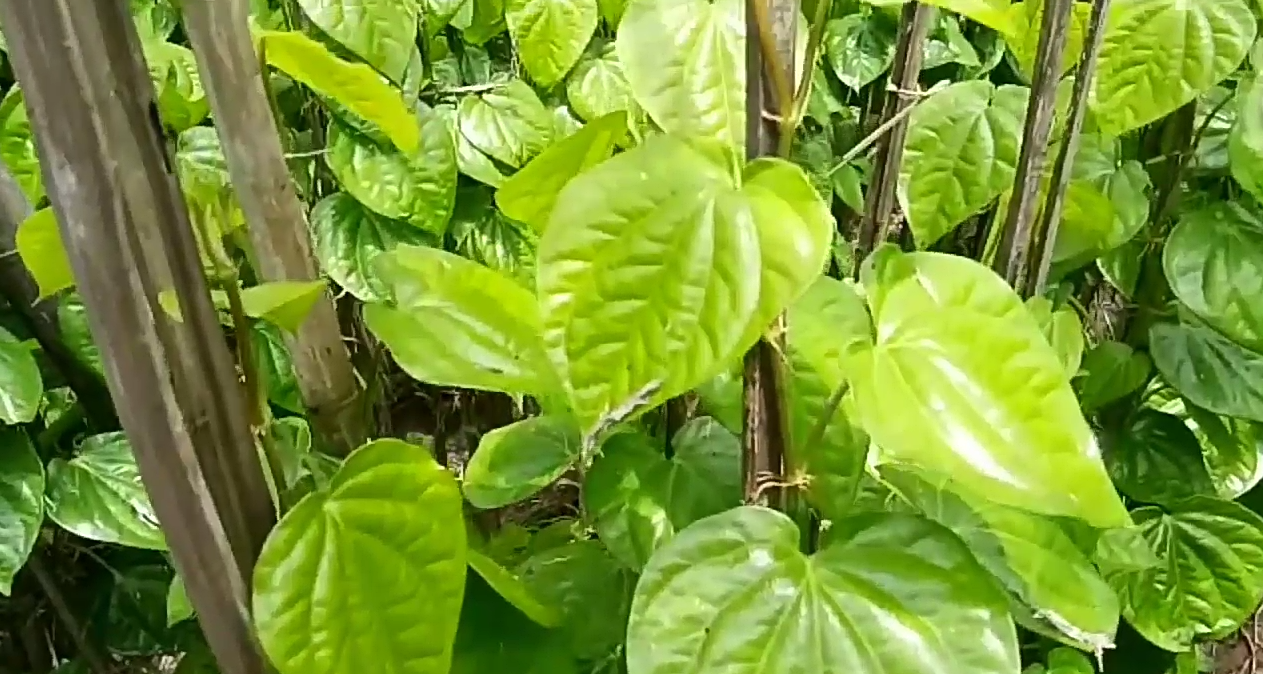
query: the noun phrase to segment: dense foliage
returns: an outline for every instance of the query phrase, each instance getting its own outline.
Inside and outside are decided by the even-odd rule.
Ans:
[[[280,674],[501,674],[1004,673],[1153,674],[1231,671],[1253,657],[1253,618],[1263,591],[1263,133],[1262,6],[1253,0],[1113,0],[1053,252],[1048,291],[1025,299],[991,269],[1017,173],[1043,1],[937,0],[896,188],[904,243],[857,251],[854,231],[872,182],[871,147],[896,50],[901,0],[804,0],[800,45],[820,39],[819,58],[795,69],[812,84],[788,158],[746,159],[745,0],[251,0],[252,27],[321,270],[335,289],[381,436],[339,460],[309,428],[283,335],[300,325],[327,283],[257,283],[248,238],[176,2],[131,0],[159,108],[229,338],[271,407],[259,440],[278,468],[270,478],[282,515],[255,568],[252,612],[262,647]],[[0,319],[0,563],[0,671],[89,671],[86,648],[138,669],[180,655],[180,672],[214,671],[123,432],[84,421],[83,403],[7,313]],[[104,376],[45,191],[20,88],[7,72],[0,112],[0,158],[37,210],[17,231],[16,252],[57,310],[63,340],[83,365]],[[742,479],[742,358],[782,312],[789,471],[781,488],[804,501],[797,509],[751,505]],[[1075,3],[1052,141],[1059,146],[1092,4]],[[49,601],[65,601],[84,630],[53,620]],[[237,297],[250,323],[243,333],[231,314]],[[179,304],[166,292],[158,300],[178,320]]]

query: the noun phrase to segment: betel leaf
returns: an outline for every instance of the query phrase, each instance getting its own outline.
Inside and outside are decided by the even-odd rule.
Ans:
[[[880,470],[882,478],[926,516],[950,529],[964,541],[984,568],[1001,581],[1006,590],[1032,610],[1033,617],[1054,626],[1072,642],[1095,650],[1112,647],[1119,618],[1119,604],[1111,589],[1097,573],[1090,562],[1055,520],[1014,508],[998,505],[984,498],[964,498],[952,492],[950,480],[931,480],[914,472],[891,467]]]
[[[0,422],[7,424],[22,424],[32,421],[38,413],[44,390],[44,384],[38,364],[30,348],[0,326]]]
[[[418,3],[414,0],[358,0],[351,2],[344,0],[297,0],[305,14],[315,26],[396,83],[402,83],[415,47],[418,29]]]
[[[560,615],[558,610],[540,602],[517,576],[486,555],[471,547],[466,550],[468,564],[489,585],[502,597],[525,615],[540,625],[547,627],[553,627],[560,623]]]
[[[706,153],[671,136],[657,136],[577,176],[562,190],[540,242],[538,281],[544,341],[550,357],[568,387],[572,405],[587,434],[604,417],[626,405],[649,406],[703,383],[756,340],[779,312],[800,295],[823,268],[833,230],[832,216],[800,168],[777,159],[760,159],[750,164],[739,178],[731,173],[732,158],[720,152]],[[638,326],[629,336],[627,325]]]
[[[1010,4],[1009,0],[929,0],[926,4],[932,5],[955,12],[967,18],[993,29],[1003,35],[1008,36],[1019,34],[1020,30],[1013,21],[1008,11]]]
[[[478,574],[471,572],[466,583],[466,593],[461,606],[460,622],[454,648],[453,660],[450,674],[489,674],[503,672],[518,674],[583,674],[570,654],[561,631],[541,627],[516,610]]]
[[[1141,503],[1166,505],[1191,496],[1215,494],[1215,488],[1204,460],[1201,446],[1193,432],[1179,417],[1152,409],[1143,409],[1136,412],[1123,428],[1106,431],[1102,438],[1104,460],[1115,484],[1127,496]]]
[[[617,29],[620,23],[627,6],[631,0],[598,0],[599,11],[602,19],[613,29]]]
[[[258,35],[268,63],[318,93],[335,101],[376,126],[403,152],[414,152],[421,141],[421,133],[417,126],[415,116],[404,103],[400,95],[366,65],[348,63],[335,56],[319,43],[298,32],[260,31]],[[334,5],[341,5],[340,0],[316,0]],[[382,0],[406,4],[408,0]]]
[[[468,185],[460,188],[447,239],[449,250],[507,275],[529,289],[535,285],[535,255],[538,236],[530,228],[507,217],[494,205],[494,192],[479,185]]]
[[[161,120],[166,126],[178,133],[196,125],[206,118],[210,111],[210,105],[201,81],[193,51],[181,45],[163,41],[147,41],[142,43],[144,54],[154,86],[157,106]]]
[[[472,144],[459,128],[456,106],[448,104],[442,104],[435,107],[435,111],[447,120],[455,145],[457,166],[460,172],[478,181],[496,188],[504,182],[505,176],[493,160]],[[461,204],[458,198],[457,207]]]
[[[1193,430],[1201,444],[1206,466],[1218,494],[1224,499],[1235,499],[1253,488],[1263,477],[1260,462],[1260,454],[1263,449],[1263,427],[1256,422],[1219,416],[1183,400],[1188,419],[1184,422]]]
[[[124,433],[114,432],[87,437],[72,460],[55,458],[47,466],[46,511],[49,518],[65,529],[84,538],[140,548],[166,550],[166,543],[140,477],[131,447]]]
[[[864,287],[868,291],[877,335],[875,348],[852,359],[852,387],[860,423],[871,436],[883,461],[905,462],[923,470],[952,477],[960,489],[1000,503],[1044,514],[1077,517],[1099,527],[1126,525],[1128,516],[1106,473],[1097,443],[1079,408],[1061,362],[1036,321],[1007,283],[988,268],[967,258],[937,253],[903,254],[888,246],[874,252],[864,266]]]
[[[461,99],[457,109],[457,126],[460,133],[477,149],[497,160],[514,167],[521,167],[551,144],[555,133],[552,115],[532,89],[524,82],[514,79],[487,93],[466,96]]]
[[[34,547],[44,520],[44,498],[45,478],[44,467],[29,437],[21,428],[10,427],[0,429],[0,594],[10,596],[14,577],[25,564]]]
[[[246,288],[239,293],[245,314],[250,317],[265,320],[291,333],[296,333],[312,310],[319,301],[326,299],[327,282],[323,280],[313,281],[273,281]]]
[[[283,517],[267,538],[254,571],[253,614],[262,647],[281,674],[353,674],[369,661],[386,670],[419,674],[445,674],[449,669],[466,576],[466,535],[459,491],[452,475],[436,463],[426,449],[392,438],[368,443],[348,456],[326,490],[309,494]]]
[[[1101,132],[1116,136],[1159,119],[1181,107],[1231,74],[1244,59],[1256,33],[1256,21],[1248,0],[1120,0],[1112,4],[1102,47],[1091,105]]]
[[[374,262],[380,254],[393,250],[400,245],[437,245],[438,239],[406,222],[385,217],[372,211],[346,193],[336,193],[323,199],[313,208],[310,218],[314,252],[322,270],[334,281],[352,295],[364,302],[381,302],[389,299],[388,287],[378,274]]]
[[[19,225],[15,237],[16,250],[38,286],[41,297],[49,297],[65,289],[74,287],[75,282],[67,253],[61,238],[55,213],[50,206],[34,212]]]
[[[1045,0],[1024,0],[1009,6],[1006,10],[1012,25],[1018,30],[1006,36],[1006,44],[1016,59],[1028,81],[1032,79],[1038,51],[1040,28],[1043,22]],[[1076,2],[1072,8],[1066,39],[1062,52],[1061,75],[1078,65],[1091,15],[1091,5]]]
[[[615,44],[617,53],[636,101],[662,129],[671,134],[717,141],[741,151],[745,138],[745,30],[744,3],[738,0],[638,0],[629,4],[620,24]]]
[[[1236,120],[1228,137],[1228,150],[1231,173],[1235,180],[1258,200],[1263,202],[1263,77],[1256,77],[1254,81],[1242,85],[1243,89],[1238,92],[1241,99]],[[1257,72],[1263,64],[1254,63]]]
[[[635,570],[641,569],[654,553],[678,531],[698,520],[739,505],[742,499],[741,451],[739,438],[710,417],[699,417],[686,423],[671,440],[672,455],[667,458],[651,438],[639,433],[620,433],[607,440],[586,476],[583,494],[586,510],[593,518],[600,538],[620,562]]]
[[[34,134],[25,109],[23,95],[19,86],[13,86],[0,103],[0,113],[5,113],[0,124],[0,158],[9,169],[29,201],[33,204],[39,203],[46,194],[44,187]]]
[[[181,577],[177,573],[172,579],[168,589],[166,607],[167,625],[171,626],[192,618],[195,612],[185,586]]]
[[[1170,505],[1165,511],[1153,506],[1133,511],[1133,519],[1160,564],[1149,569],[1108,571],[1105,578],[1122,600],[1122,614],[1145,639],[1166,650],[1178,652],[1190,649],[1196,641],[1224,638],[1233,632],[1254,612],[1263,596],[1263,519],[1238,504],[1206,497],[1197,497]]]
[[[609,158],[617,144],[626,137],[628,126],[626,112],[615,112],[606,116],[593,120],[576,133],[552,145],[502,184],[495,194],[496,204],[506,216],[530,226],[539,232],[543,231],[559,194],[568,182],[577,175]]]
[[[92,338],[85,307],[81,298],[74,292],[59,298],[57,309],[58,325],[63,343],[80,362],[104,378],[104,368],[100,352]]]
[[[445,118],[420,103],[413,120],[421,135],[415,151],[408,152],[378,143],[370,136],[337,119],[330,121],[327,164],[344,190],[373,211],[390,218],[404,220],[436,236],[442,235],[446,228],[453,208],[457,178],[456,149]]]
[[[1045,297],[1032,297],[1026,301],[1027,308],[1035,319],[1049,343],[1057,353],[1064,367],[1067,379],[1071,379],[1078,373],[1082,360],[1085,342],[1083,334],[1083,326],[1076,312],[1068,306],[1063,307],[1054,311],[1052,302]]]
[[[469,25],[462,29],[464,40],[472,45],[481,45],[502,32],[506,29],[504,13],[504,0],[469,0],[472,6]]]
[[[1209,327],[1187,323],[1154,323],[1149,332],[1150,352],[1158,372],[1182,395],[1198,406],[1223,415],[1263,421],[1263,355],[1243,348]]]
[[[614,44],[610,43],[588,57],[581,60],[567,79],[566,88],[567,98],[572,108],[580,118],[591,121],[615,112],[634,110],[636,105],[622,65],[618,58]]]
[[[541,600],[558,608],[561,614],[561,631],[568,644],[571,655],[579,661],[597,661],[606,659],[623,643],[625,632],[630,577],[612,558],[601,543],[595,540],[581,540],[539,552],[521,563],[515,570],[525,586]]]
[[[830,67],[843,84],[856,91],[876,80],[890,68],[895,54],[896,27],[887,16],[877,12],[866,14],[851,14],[839,19],[829,21],[824,31],[823,44]]]
[[[1019,151],[1022,125],[1029,95],[1028,88],[1007,85],[998,87],[986,81],[968,81],[953,84],[927,98],[910,116],[908,135],[900,170],[898,195],[918,247],[928,247],[1012,186]]]
[[[1114,341],[1104,341],[1089,349],[1084,356],[1081,369],[1084,375],[1075,382],[1082,408],[1086,412],[1094,411],[1137,390],[1148,381],[1152,368],[1149,358],[1145,353],[1135,351],[1126,344]]]
[[[1168,237],[1163,253],[1163,269],[1172,291],[1182,303],[1215,328],[1238,343],[1256,351],[1263,350],[1263,307],[1258,306],[1258,299],[1263,293],[1263,222],[1240,205],[1229,202],[1218,202],[1206,207],[1184,213]]]
[[[303,415],[306,411],[291,355],[284,341],[284,337],[280,329],[273,325],[263,322],[255,322],[250,328],[251,345],[259,379],[259,384],[266,393],[268,401],[286,410]]]
[[[549,87],[562,80],[579,59],[598,25],[598,0],[505,0],[505,20],[516,51],[526,71],[535,82],[544,87]]]
[[[637,585],[627,632],[627,663],[630,674],[676,674],[722,670],[730,674],[783,674],[827,671],[904,673],[939,671],[1009,674],[1019,669],[1016,635],[1002,596],[960,540],[937,524],[910,515],[866,514],[833,522],[829,542],[809,558],[799,551],[799,530],[786,515],[761,507],[744,506],[699,521],[681,533],[649,562]]]
[[[541,324],[535,296],[511,279],[491,269],[442,250],[400,245],[396,250],[379,256],[376,265],[396,305],[374,304],[364,306],[364,320],[371,331],[390,349],[402,369],[414,378],[428,383],[496,391],[550,393],[560,389],[539,337]]]
[[[467,466],[463,479],[463,491],[466,499],[476,507],[484,509],[497,508],[521,501],[537,493],[561,477],[579,459],[581,438],[573,420],[566,417],[545,415],[522,420],[484,434]]]

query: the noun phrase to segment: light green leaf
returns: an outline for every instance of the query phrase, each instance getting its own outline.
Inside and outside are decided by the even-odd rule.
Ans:
[[[536,83],[546,88],[562,80],[579,59],[597,27],[598,19],[597,0],[505,0],[505,20],[516,51],[526,71]]]
[[[401,368],[414,378],[431,384],[510,392],[552,393],[560,388],[540,343],[540,320],[535,296],[506,276],[458,256],[436,249],[400,245],[395,251],[380,255],[376,264],[383,281],[387,283],[397,305],[370,304],[364,307],[364,318],[368,327],[393,353]]]
[[[1091,105],[1101,132],[1116,136],[1153,122],[1176,110],[1225,78],[1241,64],[1256,34],[1256,20],[1247,0],[1120,0],[1112,4],[1102,47]]]
[[[955,12],[967,18],[993,29],[1006,36],[1010,36],[1020,34],[1020,29],[1012,20],[1009,10],[1011,0],[929,0],[925,3]]]
[[[414,153],[421,141],[421,133],[416,124],[416,118],[405,105],[400,95],[380,78],[372,69],[362,64],[347,63],[332,54],[323,45],[300,33],[279,31],[262,31],[257,34],[269,64],[322,95],[332,99],[378,127],[403,152]],[[331,8],[344,5],[342,0],[303,0],[325,3]],[[406,3],[410,0],[375,0],[379,1]],[[411,30],[415,35],[415,20]]]
[[[568,642],[571,654],[576,660],[597,661],[608,657],[624,642],[629,578],[597,540],[582,540],[538,553],[519,565],[516,572],[527,588],[548,605],[558,607],[562,616],[561,631]]]
[[[544,340],[551,360],[568,385],[571,402],[586,433],[601,419],[624,405],[651,406],[706,381],[757,339],[777,314],[802,293],[822,270],[834,227],[830,213],[799,167],[770,158],[751,163],[738,180],[728,168],[732,159],[704,153],[671,136],[658,136],[577,176],[562,190],[540,243],[538,283]]]
[[[1049,345],[1035,319],[1004,280],[983,265],[966,258],[937,253],[900,254],[896,249],[882,248],[865,263],[864,282],[876,328],[876,347],[853,360],[852,387],[859,419],[885,461],[906,462],[922,470],[952,477],[963,491],[997,502],[1043,514],[1077,517],[1099,527],[1121,526],[1128,517],[1107,475],[1095,439],[1079,408],[1057,352]]]
[[[955,83],[932,95],[917,107],[910,117],[908,136],[900,171],[898,194],[918,246],[924,248],[934,243],[1011,187],[1014,177],[1029,89],[1006,85],[998,88],[985,80]]]
[[[1033,297],[1026,301],[1027,308],[1031,312],[1048,342],[1057,353],[1064,367],[1067,379],[1072,379],[1078,372],[1083,357],[1084,345],[1083,327],[1076,312],[1071,307],[1065,306],[1053,312],[1051,300],[1041,297]]]
[[[554,144],[533,159],[503,184],[496,193],[496,204],[506,216],[530,226],[538,232],[544,231],[556,200],[561,191],[572,178],[609,158],[617,144],[626,137],[628,125],[626,112],[616,112],[591,122],[576,133]]]
[[[242,290],[240,295],[244,311],[249,317],[265,320],[291,333],[296,333],[317,303],[326,297],[327,282],[323,280],[314,281],[276,281],[264,283]]]
[[[492,38],[498,35],[506,29],[505,19],[504,0],[468,0],[473,4],[469,26],[463,29],[463,36],[466,42],[472,45],[482,45]]]
[[[41,297],[49,297],[65,289],[74,287],[75,282],[69,260],[61,238],[55,213],[50,206],[36,211],[19,225],[15,237],[16,250],[37,284]]]
[[[420,0],[421,17],[427,34],[438,34],[450,22],[463,11],[469,11],[473,0]]]
[[[464,96],[457,107],[457,128],[473,146],[493,158],[513,167],[521,167],[551,144],[555,133],[552,115],[529,86],[520,80],[513,80],[500,87],[484,94]]]
[[[511,220],[495,207],[493,191],[474,184],[458,190],[457,204],[448,236],[449,250],[510,276],[525,288],[533,289],[535,282],[535,261],[538,236],[526,226]]]
[[[630,0],[597,0],[601,18],[609,25],[611,29],[617,29],[621,21],[623,15]]]
[[[14,85],[0,103],[0,158],[9,169],[29,201],[33,204],[37,204],[44,198],[45,194],[33,131],[26,113],[23,96],[19,86]]]
[[[59,298],[57,309],[58,322],[63,342],[77,359],[104,378],[104,369],[100,352],[92,338],[86,314],[86,309],[79,295],[72,293]]]
[[[856,91],[876,80],[890,68],[894,57],[896,36],[896,26],[883,14],[875,12],[868,14],[850,14],[842,18],[829,21],[825,29],[823,43],[829,64],[841,83]]]
[[[497,593],[525,615],[542,626],[553,627],[559,624],[560,616],[557,610],[540,602],[516,575],[506,569],[489,557],[471,547],[466,551],[468,563]]]
[[[298,4],[309,19],[322,31],[396,83],[402,83],[416,42],[418,29],[418,3],[414,0],[299,0]]]
[[[567,98],[571,106],[580,118],[591,121],[615,112],[636,110],[636,106],[629,83],[617,55],[615,44],[606,45],[593,55],[580,61],[568,78],[566,85]]]
[[[1006,44],[1016,59],[1028,82],[1032,79],[1039,44],[1040,28],[1043,22],[1045,0],[1025,0],[1008,6],[1005,10],[1015,31],[1006,36]],[[1066,73],[1078,65],[1083,49],[1083,43],[1090,21],[1092,5],[1076,2],[1072,7],[1069,25],[1062,54],[1061,75]]]
[[[154,41],[143,43],[144,54],[155,90],[156,102],[162,122],[177,133],[197,125],[209,115],[210,105],[202,85],[193,51],[183,46],[168,42]]]
[[[984,498],[963,498],[952,491],[951,480],[928,479],[913,472],[894,468],[883,468],[882,479],[929,518],[950,529],[963,540],[983,567],[996,577],[1010,594],[1032,610],[1032,616],[1055,627],[1057,631],[1071,642],[1094,650],[1112,647],[1119,618],[1119,604],[1111,589],[1097,573],[1090,562],[1055,520],[994,503]]]
[[[1148,381],[1152,367],[1149,358],[1142,352],[1136,352],[1129,346],[1121,342],[1105,341],[1089,349],[1085,355],[1082,364],[1083,375],[1076,384],[1082,408],[1086,412],[1094,411],[1137,390]]]
[[[1209,327],[1184,323],[1155,323],[1150,330],[1150,355],[1163,378],[1194,404],[1211,411],[1228,416],[1263,421],[1263,355],[1245,349]]]
[[[1204,461],[1201,446],[1193,432],[1179,417],[1150,409],[1141,409],[1122,428],[1106,432],[1102,439],[1104,460],[1116,487],[1130,498],[1141,503],[1167,505],[1191,496],[1214,495],[1216,490]]]
[[[1201,444],[1207,469],[1219,495],[1226,499],[1235,499],[1253,488],[1263,477],[1260,461],[1260,453],[1263,448],[1263,426],[1247,420],[1221,417],[1185,401],[1184,406],[1189,418],[1184,421],[1193,430]]]
[[[498,188],[506,178],[494,161],[471,143],[469,139],[459,130],[456,107],[447,103],[435,107],[435,112],[444,117],[452,134],[455,146],[457,167],[459,172],[487,185]],[[457,209],[461,206],[458,198]]]
[[[671,441],[672,456],[668,457],[647,437],[638,433],[619,433],[605,442],[600,455],[587,474],[583,495],[587,512],[593,517],[600,538],[620,562],[634,570],[640,570],[658,549],[679,531],[698,520],[740,505],[742,501],[741,440],[710,417],[700,417],[687,422]]]
[[[22,424],[32,421],[38,413],[44,390],[44,384],[38,364],[30,348],[4,329],[0,327],[0,422],[7,424]]]
[[[310,425],[302,416],[274,418],[267,426],[267,432],[279,460],[284,484],[280,485],[282,489],[292,487],[303,477],[311,473],[309,466],[313,456],[312,448],[313,442]]]
[[[141,480],[131,447],[124,433],[114,432],[87,437],[73,458],[68,461],[56,457],[48,465],[46,511],[50,519],[65,529],[84,538],[139,548],[166,550],[166,543]]]
[[[388,287],[378,274],[374,262],[380,254],[393,250],[400,245],[432,246],[439,243],[437,239],[409,223],[384,217],[367,208],[346,193],[336,193],[325,198],[315,205],[310,217],[315,255],[322,269],[334,282],[363,302],[379,302],[389,300]]]
[[[1184,213],[1170,234],[1163,250],[1163,266],[1168,283],[1178,299],[1201,318],[1238,343],[1255,351],[1263,351],[1263,307],[1258,306],[1258,299],[1263,293],[1263,222],[1241,206],[1228,202],[1217,202],[1207,207]]]
[[[45,478],[44,467],[30,439],[21,428],[10,427],[0,429],[0,594],[10,596],[14,577],[25,564],[34,547],[44,520],[44,500]]]
[[[260,379],[260,385],[266,393],[268,400],[279,407],[298,414],[305,414],[306,410],[290,353],[284,342],[284,338],[280,329],[273,325],[262,322],[255,322],[251,327],[250,333],[254,357]]]
[[[1133,511],[1133,518],[1153,553],[1162,561],[1158,566],[1141,570],[1106,572],[1106,579],[1121,599],[1123,615],[1140,634],[1159,647],[1176,653],[1190,649],[1196,641],[1224,638],[1233,632],[1254,612],[1263,596],[1263,520],[1239,504],[1199,496],[1173,505],[1164,511],[1152,506]]]
[[[1263,202],[1263,77],[1256,77],[1253,82],[1243,84],[1237,95],[1241,98],[1236,121],[1231,130],[1228,139],[1228,151],[1231,172],[1236,181],[1259,201]],[[1260,64],[1255,64],[1256,71],[1260,71]]]
[[[419,104],[414,120],[421,135],[415,152],[407,152],[375,142],[371,136],[358,132],[346,123],[335,120],[329,126],[329,152],[326,158],[331,170],[344,190],[370,209],[387,217],[406,221],[436,236],[444,234],[452,211],[457,180],[456,150],[445,120],[429,108]]]
[[[172,579],[168,590],[166,606],[167,620],[167,626],[173,626],[193,617],[195,612],[181,577],[177,573]]]
[[[744,506],[701,520],[678,535],[650,561],[637,585],[627,632],[627,665],[633,674],[679,674],[722,670],[730,674],[785,674],[817,671],[906,673],[936,671],[1010,674],[1019,668],[1015,631],[1000,594],[963,544],[945,528],[918,517],[886,514],[860,515],[833,523],[828,544],[810,558],[799,551],[799,530],[786,515],[760,507]]]
[[[637,0],[629,4],[620,24],[615,44],[618,56],[635,99],[657,125],[670,134],[718,141],[741,152],[745,137],[745,65],[744,46],[745,30],[744,3],[738,0]]]
[[[351,674],[362,671],[366,661],[387,670],[417,674],[445,674],[449,670],[466,576],[466,535],[459,491],[453,477],[434,461],[426,449],[390,438],[372,442],[351,453],[326,490],[308,495],[283,517],[267,538],[254,572],[253,615],[263,649],[280,672],[290,674]],[[320,576],[327,582],[311,583]]]
[[[463,480],[463,491],[466,499],[477,508],[492,509],[516,503],[532,496],[560,478],[579,459],[581,439],[573,420],[558,416],[540,416],[513,423],[484,434],[466,468]]]
[[[460,623],[455,643],[451,674],[588,674],[580,671],[570,654],[563,633],[559,630],[545,628],[530,620],[510,604],[477,573],[471,573],[466,584],[466,593],[461,606]],[[474,559],[475,551],[470,547],[470,560]]]

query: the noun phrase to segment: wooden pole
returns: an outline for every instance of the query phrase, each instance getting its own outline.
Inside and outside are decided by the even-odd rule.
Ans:
[[[182,576],[208,642],[225,674],[263,674],[267,668],[253,632],[248,610],[249,582],[254,560],[275,517],[256,449],[246,424],[244,404],[210,298],[187,211],[164,144],[153,91],[127,4],[118,0],[5,0],[0,6],[14,68],[24,92],[49,193],[94,338],[101,349],[109,386],[176,566]],[[174,286],[185,322],[172,321],[157,303],[158,292]]]
[[[265,281],[309,281],[319,278],[304,210],[296,194],[285,160],[278,130],[264,87],[260,65],[248,27],[247,0],[184,0],[183,9],[184,26],[196,56],[232,181],[247,220],[260,276]],[[333,302],[327,294],[314,307],[296,335],[285,335],[302,397],[315,430],[333,452],[345,454],[366,441],[365,410],[360,403],[360,389],[340,329]]]

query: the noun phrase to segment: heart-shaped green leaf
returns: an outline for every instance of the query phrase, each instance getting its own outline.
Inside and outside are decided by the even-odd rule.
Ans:
[[[22,424],[32,421],[37,415],[44,390],[43,381],[38,364],[29,346],[23,343],[0,327],[0,422],[11,424]]]
[[[84,538],[140,548],[166,550],[166,543],[141,480],[131,447],[124,433],[116,432],[91,436],[85,440],[74,458],[67,461],[56,457],[48,464],[46,510],[49,518],[65,529]]]
[[[0,594],[10,596],[14,576],[24,565],[34,546],[44,519],[44,500],[45,478],[44,467],[30,439],[21,428],[11,427],[0,429]]]
[[[833,671],[861,674],[907,674],[934,671],[1010,674],[1019,668],[1015,631],[1000,593],[960,540],[939,525],[914,516],[885,514],[861,515],[834,522],[825,546],[810,558],[799,551],[799,530],[786,515],[761,507],[745,506],[699,521],[681,533],[650,561],[637,585],[627,632],[627,661],[629,674],[677,674],[723,670],[729,674],[780,674]]]
[[[540,416],[517,422],[494,430],[484,435],[466,468],[463,480],[463,489],[466,499],[476,507],[486,509],[497,508],[518,502],[535,494],[555,481],[569,469],[579,457],[581,439],[572,419],[558,416]]]
[[[200,79],[195,56],[192,50],[181,45],[163,41],[150,41],[142,44],[145,57],[156,95],[156,103],[161,121],[168,127],[177,133],[197,125],[207,117],[210,111],[210,105]]]
[[[597,0],[505,0],[505,20],[516,51],[530,77],[542,87],[549,87],[560,81],[579,59],[597,27],[598,19]]]
[[[464,96],[457,107],[457,125],[460,132],[477,149],[497,160],[514,167],[522,167],[533,157],[541,152],[553,142],[555,133],[552,115],[529,86],[520,80],[513,80],[484,94]]]
[[[466,535],[459,491],[453,477],[433,460],[426,449],[391,438],[366,444],[349,456],[326,490],[308,495],[286,514],[269,535],[254,572],[253,614],[263,648],[281,674],[353,674],[366,662],[394,671],[422,674],[443,674],[449,670],[466,575]],[[336,574],[324,575],[326,569],[338,569]],[[311,583],[320,576],[328,582]]]
[[[1102,437],[1105,462],[1114,482],[1125,495],[1142,503],[1166,505],[1191,496],[1215,494],[1215,488],[1203,458],[1202,448],[1192,430],[1177,416],[1144,408],[1136,413],[1123,428]]]
[[[1263,78],[1257,77],[1254,81],[1240,85],[1244,88],[1238,90],[1238,95],[1241,99],[1236,120],[1228,138],[1228,149],[1231,172],[1236,181],[1259,201],[1263,201]],[[1255,62],[1256,69],[1261,65]]]
[[[1081,367],[1083,375],[1076,383],[1082,409],[1086,412],[1094,411],[1137,390],[1148,381],[1152,367],[1149,357],[1142,352],[1137,352],[1123,342],[1103,341],[1085,352]]]
[[[61,238],[53,208],[49,207],[35,212],[24,220],[18,227],[15,237],[16,250],[37,284],[41,297],[51,297],[62,290],[74,287],[75,282],[69,260]]]
[[[632,111],[636,105],[622,65],[617,56],[615,45],[610,43],[591,56],[580,61],[568,78],[566,86],[567,98],[572,108],[579,117],[590,121],[618,111]]]
[[[843,84],[856,91],[876,80],[889,69],[894,57],[896,36],[896,25],[885,15],[876,12],[869,14],[850,14],[842,18],[829,21],[825,29],[823,43],[832,70]]]
[[[354,2],[343,0],[299,0],[298,4],[308,19],[323,32],[395,82],[402,83],[415,47],[418,24],[418,3],[414,0],[362,0]],[[316,70],[320,64],[309,60],[308,67]]]
[[[1076,312],[1069,306],[1053,311],[1051,301],[1042,297],[1034,297],[1027,300],[1026,304],[1050,344],[1058,354],[1065,370],[1067,379],[1072,379],[1078,372],[1083,357],[1084,345],[1083,327]]]
[[[291,333],[297,332],[318,301],[327,300],[325,293],[328,284],[323,279],[313,281],[276,281],[264,283],[242,290],[240,296],[245,315],[265,320]]]
[[[325,198],[315,205],[310,217],[314,251],[322,269],[335,282],[358,299],[367,302],[381,302],[389,299],[387,284],[379,277],[374,262],[381,253],[391,251],[401,244],[422,246],[438,244],[437,238],[406,222],[384,217],[367,208],[346,193],[336,193]]]
[[[489,585],[502,597],[525,615],[540,625],[547,627],[553,627],[560,623],[560,616],[557,610],[540,602],[517,576],[471,546],[466,552],[469,565]]]
[[[1165,380],[1196,405],[1223,415],[1263,421],[1263,356],[1240,346],[1209,327],[1187,323],[1156,323],[1149,330],[1150,351],[1155,365]]]
[[[270,402],[286,410],[299,414],[306,412],[291,355],[286,345],[281,330],[270,324],[259,322],[251,326],[250,336],[253,347],[254,361],[258,369],[260,383]]]
[[[595,540],[581,540],[535,554],[517,567],[516,573],[535,596],[561,611],[562,621],[560,630],[574,660],[597,662],[609,658],[624,642],[630,580],[629,574],[620,568],[601,543]]]

